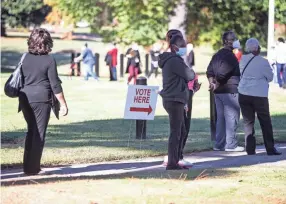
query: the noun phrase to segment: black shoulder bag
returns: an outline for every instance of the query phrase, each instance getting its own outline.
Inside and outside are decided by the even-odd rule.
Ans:
[[[24,77],[22,71],[22,64],[25,57],[27,53],[24,53],[22,56],[22,57],[16,68],[9,78],[8,79],[5,84],[4,89],[5,94],[9,97],[14,98],[19,96],[20,90],[23,87],[24,83]]]

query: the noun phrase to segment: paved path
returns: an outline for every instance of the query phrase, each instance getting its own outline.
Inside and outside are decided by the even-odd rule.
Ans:
[[[92,176],[117,175],[134,172],[155,171],[161,172],[165,171],[165,167],[162,164],[163,157],[156,157],[152,158],[148,158],[132,160],[125,160],[109,162],[72,165],[50,168],[44,168],[45,173],[43,175],[31,176],[25,176],[21,169],[2,170],[1,175],[1,180],[2,184],[21,181],[28,181],[40,179],[55,179],[55,180],[67,177]],[[286,166],[286,144],[278,144],[277,147],[283,154],[279,156],[269,156],[267,155],[263,146],[257,146],[256,155],[249,156],[244,152],[218,152],[210,151],[193,153],[185,156],[185,159],[194,163],[193,169],[222,168],[257,165],[273,165]]]

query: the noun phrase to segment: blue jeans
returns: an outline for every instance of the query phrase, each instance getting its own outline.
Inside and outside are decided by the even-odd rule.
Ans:
[[[98,78],[96,74],[93,70],[94,64],[83,64],[85,71],[86,72],[84,78],[86,80],[88,80],[89,76],[90,76],[97,80]]]
[[[215,94],[215,100],[217,116],[216,129],[216,140],[215,147],[219,149],[233,149],[237,147],[238,145],[237,137],[236,133],[238,126],[240,115],[240,108],[238,100],[238,93],[233,94],[229,93],[224,93],[226,94]]]
[[[283,84],[286,84],[286,64],[282,64],[278,63],[276,64],[277,68],[277,75],[279,87],[282,87]],[[280,72],[281,73],[282,71],[282,78],[281,76]]]
[[[116,67],[112,67],[111,69],[112,77],[114,81],[117,81],[117,72]]]

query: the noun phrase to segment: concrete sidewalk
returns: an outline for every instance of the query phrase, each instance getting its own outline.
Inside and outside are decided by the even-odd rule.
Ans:
[[[132,160],[111,161],[111,162],[72,165],[50,168],[43,168],[45,174],[33,176],[25,176],[21,169],[2,170],[1,175],[1,180],[2,184],[15,181],[26,181],[49,178],[57,179],[68,177],[93,176],[97,176],[110,175],[114,176],[127,173],[138,172],[156,171],[161,172],[165,171],[165,167],[162,165],[163,157],[155,157],[153,158],[147,158]],[[279,156],[268,156],[265,151],[264,146],[258,146],[256,150],[257,154],[249,156],[244,152],[230,152],[214,151],[198,152],[187,155],[185,155],[185,159],[195,164],[191,169],[225,168],[256,165],[272,165],[286,166],[286,144],[276,144],[276,148],[283,153]]]

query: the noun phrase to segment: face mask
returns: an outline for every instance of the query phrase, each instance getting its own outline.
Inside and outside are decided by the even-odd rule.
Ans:
[[[187,50],[187,48],[185,47],[181,48],[179,48],[179,50],[175,53],[180,56],[184,56],[186,54]]]
[[[238,49],[241,48],[239,40],[235,40],[233,43],[233,45],[232,45],[234,49]]]

